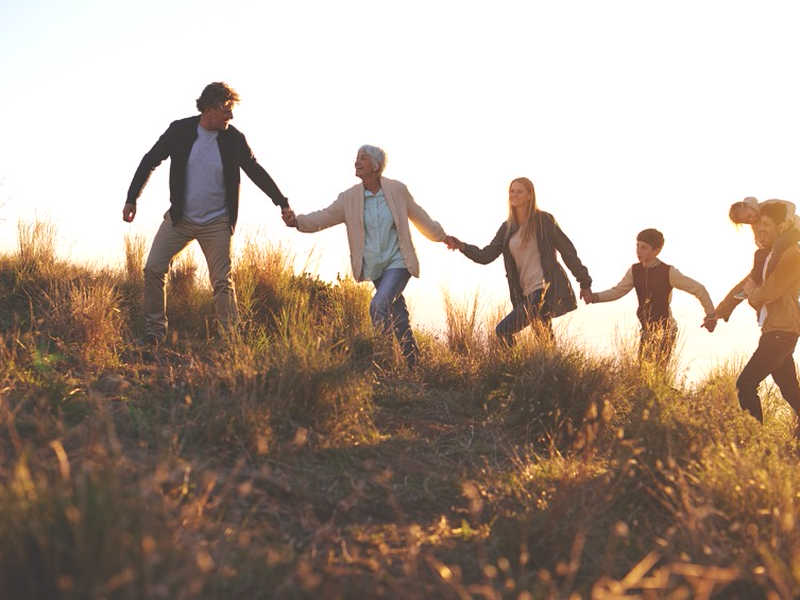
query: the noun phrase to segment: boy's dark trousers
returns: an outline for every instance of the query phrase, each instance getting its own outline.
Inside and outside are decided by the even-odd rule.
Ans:
[[[800,415],[800,389],[793,359],[793,354],[798,338],[796,333],[785,331],[770,331],[762,333],[756,350],[744,368],[736,382],[739,401],[742,408],[749,411],[758,421],[763,422],[762,407],[757,392],[758,384],[771,374],[785,400],[789,403],[796,413]]]

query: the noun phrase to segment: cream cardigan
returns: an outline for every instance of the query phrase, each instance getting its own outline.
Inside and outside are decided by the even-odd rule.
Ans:
[[[365,240],[364,225],[364,184],[358,184],[340,194],[335,202],[324,209],[304,215],[296,215],[298,231],[312,233],[342,223],[346,225],[353,275],[357,281],[361,281],[362,267]],[[393,217],[397,231],[399,247],[409,272],[415,277],[419,277],[419,262],[410,236],[409,220],[414,223],[417,229],[431,241],[442,242],[446,234],[440,224],[432,219],[414,200],[404,183],[381,176],[381,187],[384,193],[386,203]]]

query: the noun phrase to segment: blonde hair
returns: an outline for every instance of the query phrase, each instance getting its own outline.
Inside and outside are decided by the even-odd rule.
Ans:
[[[508,222],[509,226],[515,225],[519,226],[521,239],[526,244],[536,233],[536,215],[537,211],[535,189],[531,180],[525,177],[519,177],[512,180],[509,186],[509,207]],[[517,218],[511,203],[510,195],[511,187],[515,183],[520,183],[527,189],[529,198],[528,202],[522,209],[522,213],[520,216],[521,222],[517,222]],[[510,231],[510,226],[507,231]]]

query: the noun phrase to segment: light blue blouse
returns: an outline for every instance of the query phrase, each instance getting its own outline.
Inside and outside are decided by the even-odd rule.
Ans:
[[[364,205],[364,217],[365,241],[362,271],[362,278],[366,280],[377,280],[382,276],[385,270],[392,268],[406,268],[405,261],[400,251],[396,226],[382,189],[375,193],[365,190]]]

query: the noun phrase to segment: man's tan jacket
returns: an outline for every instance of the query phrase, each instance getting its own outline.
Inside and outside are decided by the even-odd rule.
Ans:
[[[798,294],[800,290],[800,248],[795,244],[791,244],[780,256],[777,263],[760,286],[754,289],[747,299],[757,312],[766,304],[767,315],[762,327],[762,331],[787,331],[800,335],[800,304],[798,304]],[[743,287],[744,279],[731,290],[715,311],[717,316],[727,321],[732,311],[740,301],[733,296]]]
[[[304,215],[296,215],[298,231],[312,233],[342,223],[346,225],[353,275],[357,281],[362,281],[362,267],[365,241],[364,220],[364,184],[358,184],[339,194],[337,199],[327,208]],[[384,193],[386,203],[393,217],[397,232],[400,250],[408,270],[415,277],[419,277],[419,262],[410,236],[409,219],[420,232],[432,241],[441,242],[446,235],[440,224],[432,219],[414,200],[404,183],[381,176],[381,187]]]

